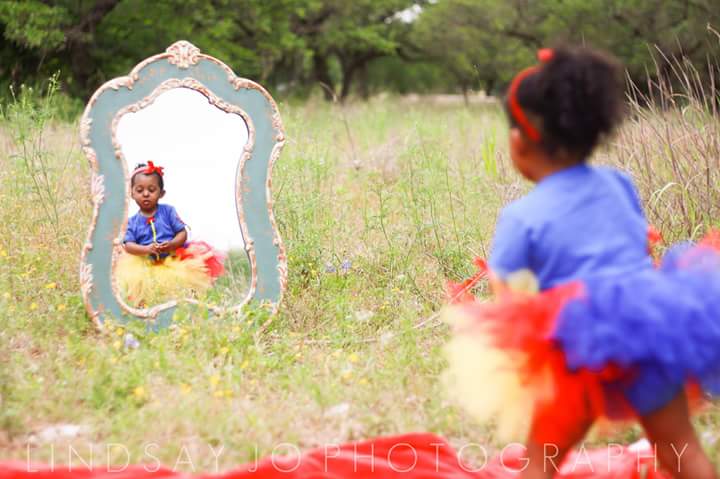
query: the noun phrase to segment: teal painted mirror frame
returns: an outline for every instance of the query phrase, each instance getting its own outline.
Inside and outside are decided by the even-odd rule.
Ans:
[[[227,112],[241,115],[248,127],[248,140],[238,161],[235,191],[237,215],[251,269],[250,289],[244,301],[229,311],[237,311],[250,302],[267,303],[276,311],[280,303],[287,281],[287,260],[273,214],[271,194],[271,176],[273,165],[279,156],[285,137],[277,105],[265,89],[253,81],[237,77],[229,67],[213,57],[200,53],[199,49],[187,41],[179,41],[170,46],[164,53],[153,56],[141,62],[126,76],[113,79],[101,86],[90,99],[81,120],[80,131],[82,149],[91,166],[91,194],[94,207],[87,239],[82,249],[80,265],[80,283],[84,303],[91,319],[100,327],[108,316],[122,323],[134,318],[145,320],[154,330],[168,326],[180,301],[197,302],[189,299],[177,299],[145,309],[138,309],[126,304],[119,294],[113,271],[122,248],[122,239],[128,222],[129,181],[125,159],[116,137],[118,121],[124,114],[137,111],[149,105],[162,93],[173,88],[191,88],[203,94],[211,104]],[[211,313],[227,313],[227,309],[209,308]]]

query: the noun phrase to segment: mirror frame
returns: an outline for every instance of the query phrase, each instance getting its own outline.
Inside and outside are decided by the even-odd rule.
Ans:
[[[118,122],[123,115],[149,106],[162,93],[173,88],[190,88],[204,95],[212,105],[226,112],[242,115],[248,129],[248,140],[238,161],[235,186],[235,208],[251,269],[250,288],[244,302],[231,308],[207,307],[210,313],[238,312],[248,303],[268,304],[277,311],[287,284],[287,259],[274,216],[271,192],[271,172],[285,141],[284,131],[276,103],[263,87],[248,79],[237,77],[229,67],[186,41],[178,41],[167,48],[166,52],[148,58],[134,67],[129,75],[112,79],[101,86],[89,100],[80,122],[80,142],[92,170],[90,188],[93,211],[87,238],[82,248],[80,263],[80,283],[83,300],[89,316],[99,328],[108,317],[123,323],[131,319],[146,320],[153,329],[165,327],[171,323],[174,312],[181,302],[200,304],[193,299],[174,299],[165,303],[141,309],[128,305],[121,296],[113,272],[122,248],[122,239],[127,227],[130,196],[128,168],[116,135]]]

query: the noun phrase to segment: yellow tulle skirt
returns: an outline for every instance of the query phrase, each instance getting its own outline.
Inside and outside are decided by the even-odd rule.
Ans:
[[[209,273],[205,260],[201,257],[191,257],[181,259],[175,256],[169,256],[158,262],[144,256],[136,256],[123,252],[118,260],[115,271],[120,292],[127,303],[135,307],[149,307],[175,299],[201,299],[213,284],[213,278]]]

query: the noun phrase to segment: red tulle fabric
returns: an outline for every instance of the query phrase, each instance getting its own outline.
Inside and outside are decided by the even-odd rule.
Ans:
[[[226,473],[189,475],[164,468],[157,469],[156,464],[102,466],[91,469],[76,463],[72,469],[65,465],[42,466],[19,462],[0,463],[0,479],[158,479],[162,478],[183,479],[248,479],[252,478],[275,479],[372,479],[506,479],[519,478],[526,465],[524,449],[516,444],[497,452],[491,460],[486,457],[492,454],[488,447],[486,456],[482,458],[483,445],[469,444],[464,454],[480,453],[479,462],[472,465],[465,462],[463,450],[456,451],[444,438],[428,433],[417,433],[397,436],[378,437],[367,441],[326,446],[308,451],[300,456],[291,457],[283,456],[268,457],[257,462],[243,465]],[[647,444],[632,448],[615,446],[590,450],[580,450],[569,455],[559,468],[556,479],[670,479],[668,475],[659,472],[651,450]]]
[[[224,274],[224,256],[215,250],[207,243],[203,241],[191,241],[187,246],[176,249],[175,254],[181,261],[190,258],[199,257],[203,259],[209,274],[212,278],[216,278]]]
[[[494,340],[494,346],[502,350],[519,352],[517,368],[522,381],[528,385],[536,381],[544,381],[538,387],[546,392],[537,399],[532,427],[533,439],[537,441],[565,445],[573,444],[578,438],[579,430],[584,431],[588,423],[605,416],[618,416],[620,408],[625,416],[631,414],[631,410],[620,393],[616,395],[602,387],[603,383],[627,375],[626,371],[610,366],[597,371],[583,370],[572,372],[567,369],[563,351],[550,338],[558,314],[567,301],[582,294],[582,284],[572,283],[538,294],[499,292],[496,302],[484,303],[474,300],[461,305],[469,317],[478,318],[470,327],[479,327]]]
[[[476,257],[473,262],[477,269],[477,272],[471,277],[459,283],[448,281],[446,284],[446,293],[448,301],[452,304],[460,303],[475,300],[475,296],[472,294],[472,290],[480,280],[485,279],[488,275],[488,267],[486,262],[483,258]]]

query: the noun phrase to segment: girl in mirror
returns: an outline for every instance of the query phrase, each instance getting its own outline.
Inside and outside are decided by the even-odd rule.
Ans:
[[[214,279],[223,274],[223,258],[205,242],[187,242],[187,225],[181,220],[174,207],[158,203],[165,194],[163,168],[150,162],[137,165],[130,177],[131,196],[139,208],[138,213],[129,218],[124,241],[124,254],[118,259],[117,272],[120,289],[130,303],[137,306],[146,306],[164,301],[202,294],[212,286]]]
[[[528,194],[504,208],[499,218],[488,266],[496,300],[489,303],[465,297],[448,314],[456,329],[456,336],[448,348],[451,376],[459,400],[480,419],[494,418],[506,438],[526,440],[527,463],[521,478],[553,478],[563,458],[599,419],[636,419],[641,423],[662,467],[675,478],[712,479],[718,478],[690,422],[690,405],[703,394],[720,394],[720,240],[713,234],[698,244],[672,247],[656,269],[649,253],[648,228],[638,192],[629,176],[611,167],[594,167],[587,163],[592,151],[621,121],[624,108],[622,70],[615,60],[602,53],[581,47],[540,51],[540,63],[519,73],[509,87],[506,104],[510,125],[510,153],[514,167],[536,186]]]

